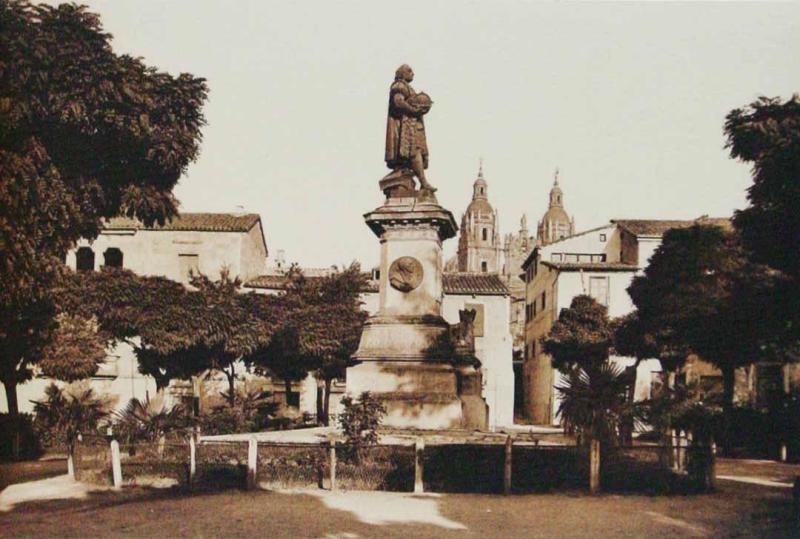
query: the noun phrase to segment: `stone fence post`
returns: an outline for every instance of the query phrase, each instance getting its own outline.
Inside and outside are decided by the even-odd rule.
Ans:
[[[257,459],[258,455],[257,448],[258,445],[255,437],[251,437],[248,441],[248,459],[247,482],[247,490],[254,490],[257,486]]]
[[[504,470],[503,481],[503,491],[505,495],[511,494],[512,482],[512,462],[513,440],[510,434],[506,437],[505,448]]]
[[[424,472],[424,456],[425,442],[423,437],[417,437],[415,441],[415,470],[414,493],[424,493],[424,484],[423,480]]]
[[[122,486],[122,482],[121,459],[119,443],[116,439],[112,439],[110,445],[111,457],[112,471],[113,485],[115,489],[120,489]]]

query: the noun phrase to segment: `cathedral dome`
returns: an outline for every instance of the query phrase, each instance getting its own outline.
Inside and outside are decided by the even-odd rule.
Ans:
[[[558,222],[569,223],[571,219],[563,207],[553,206],[548,209],[544,215],[542,219],[543,222]]]

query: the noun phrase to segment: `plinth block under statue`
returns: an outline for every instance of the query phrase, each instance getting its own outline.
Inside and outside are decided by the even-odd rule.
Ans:
[[[460,323],[452,326],[442,317],[442,242],[455,236],[458,227],[451,212],[440,206],[434,194],[436,190],[427,180],[428,153],[423,116],[429,112],[433,103],[427,94],[415,92],[409,83],[413,80],[413,70],[406,64],[397,69],[395,80],[390,89],[386,141],[385,161],[391,172],[378,183],[386,198],[381,206],[364,215],[366,223],[379,239],[381,248],[379,292],[379,310],[365,322],[359,346],[347,371],[347,392],[355,397],[368,390],[382,401],[388,411],[382,425],[396,428],[484,430],[487,426],[488,408],[482,396],[480,362],[475,356],[473,324],[475,311],[460,311]],[[415,179],[421,184],[417,190]]]

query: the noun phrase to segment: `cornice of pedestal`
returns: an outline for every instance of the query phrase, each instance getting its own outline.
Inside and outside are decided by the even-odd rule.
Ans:
[[[387,203],[364,215],[364,219],[372,231],[380,238],[386,229],[395,227],[414,226],[435,227],[441,241],[454,237],[458,231],[458,227],[452,213],[435,202],[421,201],[413,197],[397,197],[387,199]]]

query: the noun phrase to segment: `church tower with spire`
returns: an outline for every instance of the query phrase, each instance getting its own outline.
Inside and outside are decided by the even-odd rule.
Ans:
[[[559,170],[556,168],[554,183],[549,196],[549,205],[548,209],[539,223],[537,229],[537,243],[540,245],[545,245],[569,236],[573,235],[575,231],[574,219],[571,219],[564,208],[563,199],[563,193],[559,185]]]
[[[457,255],[458,271],[467,272],[499,273],[501,268],[501,249],[498,218],[497,213],[488,202],[487,183],[484,178],[483,169],[481,161],[477,178],[474,183],[472,199],[466,211],[462,216]]]

